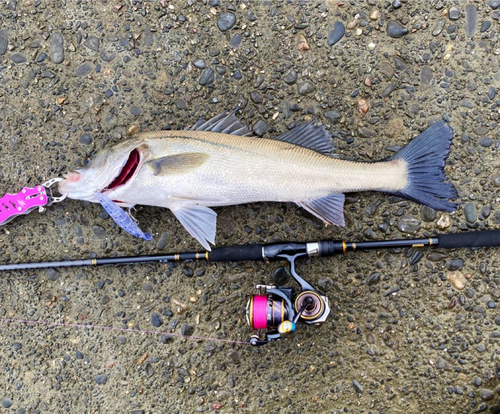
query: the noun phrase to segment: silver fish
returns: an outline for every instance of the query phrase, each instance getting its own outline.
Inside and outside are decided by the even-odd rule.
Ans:
[[[324,128],[311,122],[303,124],[274,139],[250,137],[250,133],[234,114],[223,113],[204,123],[199,122],[190,130],[144,133],[99,152],[84,168],[69,172],[59,186],[59,191],[70,198],[96,202],[95,191],[103,193],[120,206],[131,207],[137,204],[169,208],[190,234],[208,250],[215,241],[217,215],[210,207],[223,206],[264,201],[279,202],[294,202],[328,224],[344,225],[343,205],[345,192],[362,191],[380,191],[399,195],[440,210],[453,211],[457,206],[449,200],[458,197],[454,186],[446,180],[443,167],[450,148],[453,131],[444,121],[435,123],[392,157],[381,162],[367,163],[342,160],[332,156],[334,148],[331,136]]]

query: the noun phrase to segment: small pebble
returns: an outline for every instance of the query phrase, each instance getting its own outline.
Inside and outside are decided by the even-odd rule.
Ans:
[[[473,378],[472,384],[476,386],[477,387],[481,386],[482,384],[482,379],[478,377],[474,377],[474,380]]]
[[[406,215],[401,217],[398,221],[397,226],[400,231],[404,233],[415,233],[419,231],[420,229],[420,220],[417,218],[412,216]]]
[[[447,280],[452,284],[455,289],[459,290],[463,290],[465,287],[467,283],[467,279],[465,277],[459,270],[452,272],[447,275]]]
[[[90,63],[89,62],[85,62],[78,67],[76,71],[76,75],[80,77],[86,76],[92,71],[92,67]]]
[[[493,186],[498,188],[499,186],[500,188],[500,174],[496,174],[492,176],[491,179]]]
[[[229,46],[235,49],[238,48],[241,43],[242,39],[242,35],[240,33],[236,33],[232,38],[230,42],[229,41]]]
[[[91,50],[95,51],[99,51],[100,45],[100,41],[98,37],[91,35],[83,42],[84,46]]]
[[[9,32],[6,30],[2,29],[1,31],[0,29],[0,56],[4,55],[6,53],[8,46],[9,36]]]
[[[464,264],[464,260],[460,258],[453,258],[455,259],[448,260],[447,263],[447,269],[451,271],[453,271],[458,270],[462,268]]]
[[[108,379],[108,375],[104,374],[101,374],[94,377],[94,380],[97,384],[102,385],[106,384],[106,383]]]
[[[213,70],[210,68],[206,68],[200,77],[199,82],[200,85],[205,86],[209,85],[213,83],[215,79],[215,75]]]
[[[108,62],[108,63],[113,61],[116,57],[116,54],[112,52],[109,52],[104,50],[100,52],[100,57],[103,61]]]
[[[488,389],[482,389],[480,392],[480,396],[483,401],[489,401],[493,399],[494,397],[494,392]]]
[[[188,324],[184,324],[186,325],[182,325],[181,330],[181,335],[186,336],[192,336],[195,330],[196,329],[192,326]]]
[[[54,33],[50,36],[49,47],[49,57],[52,63],[57,64],[61,64],[64,60],[64,41],[63,37],[61,33]]]
[[[401,0],[394,0],[392,4],[393,8],[396,9],[400,8],[401,6]]]
[[[79,141],[81,144],[88,145],[92,143],[92,135],[88,134],[85,134],[80,137]]]
[[[444,27],[446,20],[443,18],[441,18],[437,20],[434,26],[432,33],[433,36],[438,36],[442,31]]]
[[[496,88],[492,86],[491,85],[488,89],[488,98],[493,101],[496,95]]]
[[[391,37],[395,38],[399,38],[408,34],[410,32],[409,31],[406,27],[402,26],[399,22],[395,20],[392,20],[388,22],[387,27],[387,34]]]
[[[460,10],[456,7],[451,7],[449,10],[448,15],[449,19],[454,21],[459,19],[460,17]]]
[[[205,69],[207,65],[205,60],[200,58],[193,61],[193,64],[196,68],[201,69]]]
[[[380,13],[379,9],[376,8],[371,11],[369,16],[370,20],[375,21],[379,19],[380,17]]]
[[[324,115],[327,120],[333,124],[337,124],[340,120],[341,119],[341,115],[339,111],[337,110],[331,110],[326,112],[325,111]]]
[[[235,24],[236,22],[236,18],[234,14],[229,12],[225,12],[220,14],[218,19],[217,21],[217,25],[220,31],[224,32],[231,29]]]
[[[307,95],[315,91],[315,85],[308,81],[306,81],[298,84],[298,93],[303,96]]]
[[[328,46],[332,46],[338,42],[344,35],[345,31],[345,27],[343,23],[337,20],[334,24],[333,29],[329,32],[327,40],[327,44]]]
[[[16,53],[11,56],[12,61],[17,64],[25,63],[27,60],[26,56],[23,54],[20,53]]]
[[[487,0],[487,4],[494,10],[496,10],[500,5],[500,0]]]
[[[355,380],[353,380],[353,385],[356,392],[356,393],[360,394],[363,393],[364,388],[360,383]]]
[[[287,84],[292,85],[296,83],[298,76],[296,71],[292,70],[284,77],[284,80]]]
[[[437,213],[433,208],[426,206],[422,206],[421,209],[421,216],[423,221],[427,222],[431,222],[435,220]]]
[[[151,316],[151,324],[155,327],[160,327],[163,323],[163,322],[159,314],[157,313],[152,313]]]
[[[438,228],[438,229],[442,230],[450,227],[452,223],[452,220],[449,214],[444,212],[438,220],[436,224]]]
[[[477,11],[476,7],[472,4],[467,4],[465,7],[466,17],[466,21],[465,28],[466,34],[469,38],[473,37],[477,27],[478,18]]]
[[[130,109],[130,113],[135,116],[139,116],[143,113],[142,108],[141,108],[137,106],[132,106]]]
[[[254,91],[250,93],[251,100],[255,103],[258,104],[263,102],[262,95],[258,92]]]
[[[473,202],[469,202],[464,205],[464,213],[466,220],[470,223],[474,223],[477,219],[477,212],[475,204]]]
[[[184,266],[182,270],[184,275],[187,277],[193,277],[194,273],[193,269],[191,267],[185,266]]]
[[[299,35],[297,43],[297,49],[300,51],[305,51],[310,50],[310,47],[305,36],[301,35]]]
[[[483,147],[490,147],[493,143],[493,142],[492,138],[488,137],[484,137],[480,139],[479,144]]]
[[[265,121],[261,120],[258,120],[254,125],[252,129],[254,133],[261,137],[266,133],[267,133],[269,128],[267,123]]]
[[[5,398],[3,399],[2,400],[2,407],[5,408],[10,408],[13,404],[13,403],[10,399],[6,398]]]
[[[414,265],[418,263],[421,259],[423,257],[423,253],[419,250],[415,250],[410,258],[410,265]]]
[[[106,232],[104,228],[96,225],[92,227],[94,234],[98,239],[102,239],[106,237]]]
[[[159,250],[163,250],[166,246],[169,240],[170,234],[168,231],[166,231],[162,233],[157,243],[156,248]]]
[[[484,21],[482,25],[481,24],[480,32],[483,33],[487,31],[491,26],[491,21]]]

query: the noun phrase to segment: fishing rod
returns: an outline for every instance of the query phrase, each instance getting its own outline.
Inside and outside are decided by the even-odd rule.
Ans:
[[[330,312],[329,299],[302,277],[297,274],[295,262],[298,258],[313,257],[327,257],[354,251],[379,249],[437,247],[446,249],[463,248],[495,247],[500,246],[500,230],[489,230],[449,234],[441,234],[425,238],[366,241],[362,242],[325,240],[309,242],[282,242],[265,244],[240,245],[214,248],[210,251],[185,252],[154,255],[130,256],[44,262],[22,263],[11,263],[0,265],[0,271],[8,271],[32,269],[83,266],[119,265],[155,262],[162,263],[201,260],[209,262],[272,260],[286,260],[289,264],[289,273],[299,286],[299,290],[283,286],[287,282],[283,276],[288,273],[281,265],[273,274],[275,285],[256,285],[261,294],[254,295],[249,299],[246,312],[247,320],[251,328],[257,330],[267,330],[263,339],[254,334],[249,341],[252,346],[259,346],[286,337],[295,332],[297,323],[318,324],[325,322]]]

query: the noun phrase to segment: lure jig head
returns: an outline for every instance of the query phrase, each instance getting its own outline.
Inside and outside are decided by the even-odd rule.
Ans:
[[[260,339],[258,335],[253,335],[250,340],[251,346],[260,346],[276,340],[290,336],[296,331],[298,322],[309,324],[319,324],[325,322],[330,312],[329,300],[308,282],[297,274],[295,268],[295,261],[298,257],[307,256],[304,252],[293,255],[280,254],[276,257],[286,259],[290,265],[290,274],[300,286],[298,293],[293,287],[283,287],[267,285],[257,285],[257,289],[261,290],[262,294],[253,296],[249,299],[246,312],[247,320],[251,328],[257,330],[267,330],[264,339]]]
[[[62,178],[54,178],[42,184],[32,188],[28,187],[24,187],[19,193],[15,194],[8,193],[0,198],[0,225],[3,225],[9,222],[17,216],[27,214],[37,208],[41,212],[45,211],[45,207],[64,200],[66,197],[65,195],[57,197],[53,195],[51,187],[56,183],[62,180]]]

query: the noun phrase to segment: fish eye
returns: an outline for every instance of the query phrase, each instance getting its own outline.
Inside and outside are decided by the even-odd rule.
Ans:
[[[85,166],[89,163],[90,159],[91,158],[86,158],[83,163],[84,167]]]

